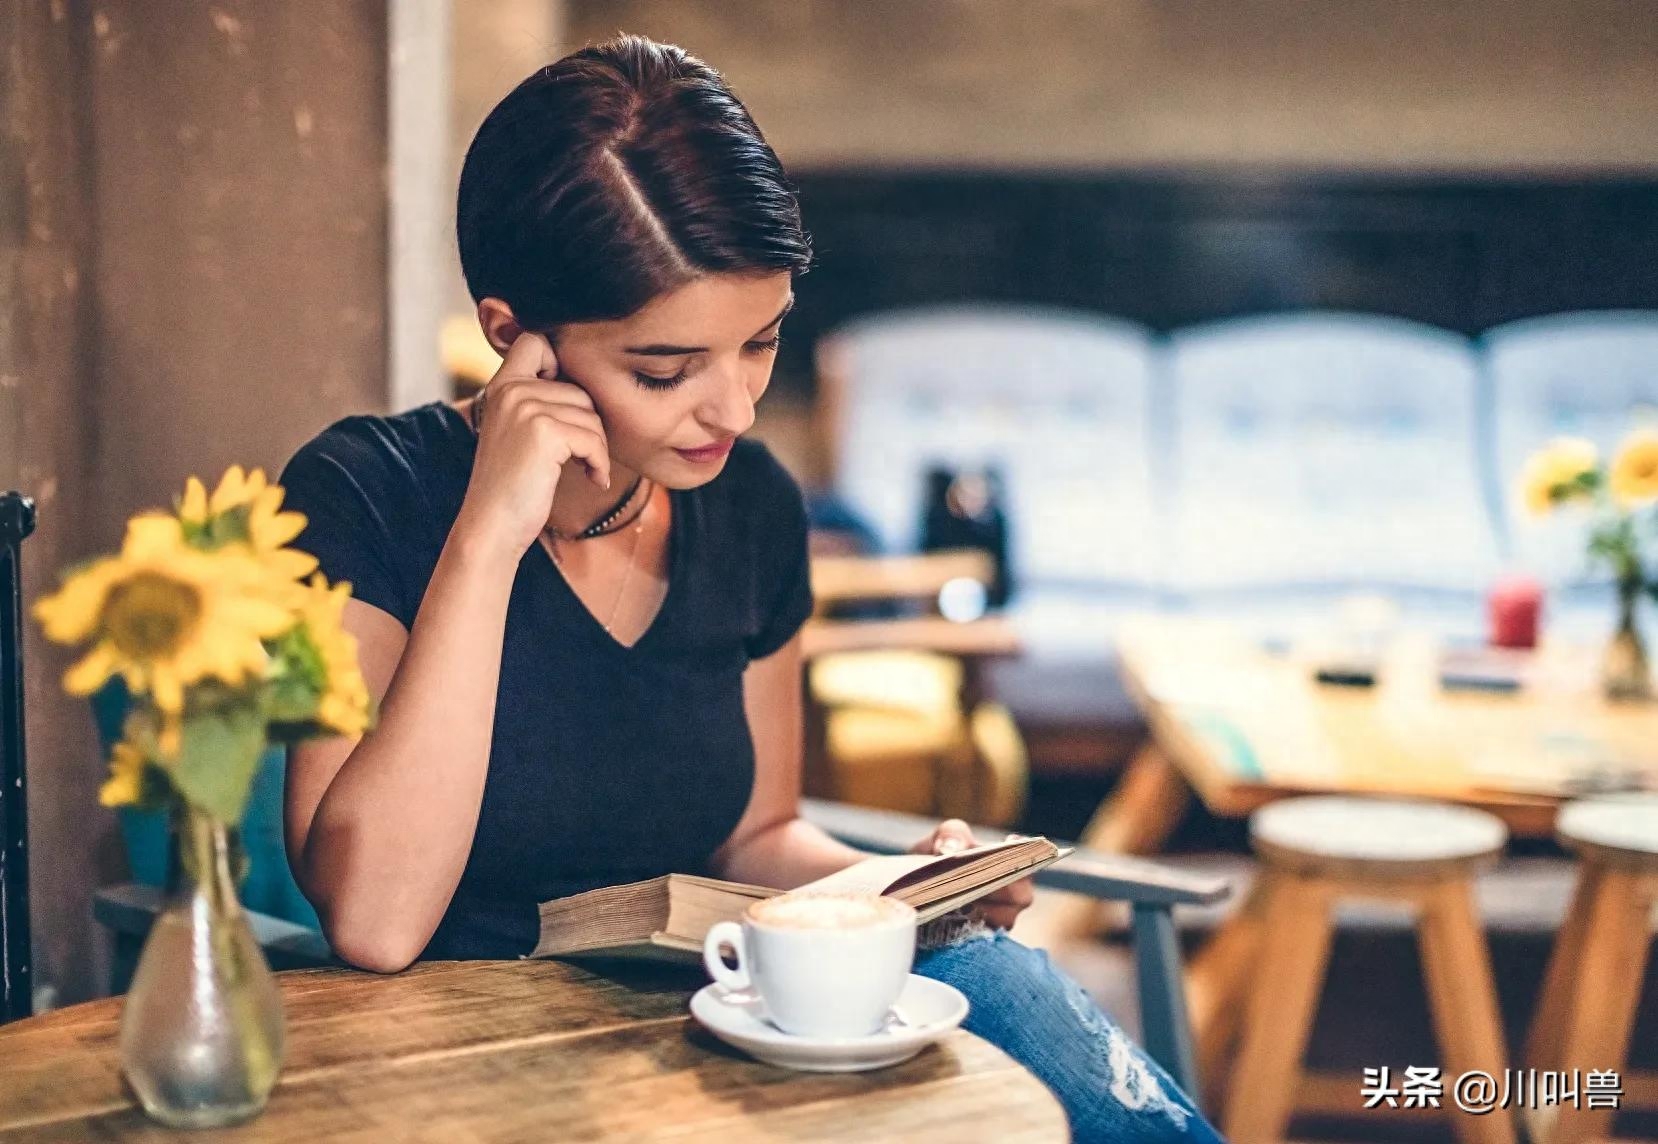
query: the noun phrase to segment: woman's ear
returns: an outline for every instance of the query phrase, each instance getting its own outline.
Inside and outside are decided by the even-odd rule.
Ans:
[[[486,297],[478,303],[477,314],[480,326],[492,347],[504,357],[512,345],[523,331],[517,322],[509,305],[498,298]]]

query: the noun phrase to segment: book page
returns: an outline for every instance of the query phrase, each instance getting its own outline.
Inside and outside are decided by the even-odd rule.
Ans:
[[[1016,839],[947,855],[893,855],[873,857],[801,887],[801,890],[818,892],[886,894],[901,882],[915,882],[922,873],[929,875],[954,867],[970,866],[1005,850],[1027,844],[1031,839]]]
[[[976,885],[947,897],[918,908],[918,922],[924,924],[948,913],[962,908],[983,897],[988,896],[1004,886],[1030,876],[1074,852],[1073,849],[1062,849],[1030,866],[1007,873],[988,882]]]
[[[871,858],[798,888],[802,891],[845,893],[885,894],[889,887],[906,875],[920,870],[937,860],[936,856],[916,855],[892,855]]]

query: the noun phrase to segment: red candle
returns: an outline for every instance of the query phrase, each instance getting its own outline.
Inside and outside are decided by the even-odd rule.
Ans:
[[[1530,576],[1515,574],[1502,577],[1491,587],[1488,597],[1490,641],[1493,646],[1507,648],[1534,648],[1537,642],[1543,592],[1541,584]]]

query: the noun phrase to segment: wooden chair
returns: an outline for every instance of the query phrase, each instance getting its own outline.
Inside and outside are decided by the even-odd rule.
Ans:
[[[1592,1071],[1615,1074],[1626,1082],[1625,1065],[1652,942],[1654,909],[1658,904],[1658,793],[1595,798],[1567,805],[1558,816],[1556,831],[1562,843],[1577,854],[1581,865],[1573,900],[1556,940],[1526,1048],[1527,1067],[1568,1072],[1586,1079]],[[1576,1102],[1528,1111],[1531,1134],[1541,1144],[1576,1144],[1608,1135],[1615,1109],[1580,1092]]]
[[[1455,1109],[1449,1086],[1461,1073],[1477,1069],[1502,1077],[1506,1058],[1490,960],[1473,899],[1473,875],[1500,855],[1508,834],[1500,820],[1482,811],[1425,802],[1322,796],[1278,801],[1256,812],[1251,821],[1252,840],[1264,868],[1249,899],[1193,964],[1192,978],[1202,1077],[1216,1089],[1224,1087],[1224,1131],[1234,1144],[1262,1144],[1282,1140],[1302,1085],[1301,1062],[1323,984],[1337,903],[1345,899],[1396,901],[1416,907],[1427,991],[1441,1053],[1444,1101],[1459,1137],[1470,1144],[1513,1144],[1516,1128],[1507,1111],[1465,1116]],[[1233,1040],[1240,1042],[1236,1062],[1223,1087],[1216,1083]]]
[[[1015,822],[1023,807],[1028,767],[1023,741],[1008,712],[986,695],[981,670],[988,659],[1017,653],[1018,642],[1007,622],[997,615],[960,623],[936,614],[940,592],[957,580],[987,586],[994,571],[985,552],[960,551],[898,557],[816,556],[812,562],[812,584],[817,613],[802,636],[807,661],[808,793],[871,806],[957,816],[1003,826]],[[925,601],[928,613],[888,619],[836,619],[826,614],[847,603]]]
[[[29,920],[25,745],[23,719],[21,567],[21,544],[36,526],[33,501],[17,492],[0,494],[0,1024],[27,1016],[32,1012],[31,939]]]

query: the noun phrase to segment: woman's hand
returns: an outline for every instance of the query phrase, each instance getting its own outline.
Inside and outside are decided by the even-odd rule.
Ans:
[[[526,331],[518,336],[480,398],[482,411],[477,457],[455,529],[498,546],[516,562],[545,528],[564,465],[576,458],[585,466],[587,478],[604,489],[610,484],[610,457],[603,427],[587,392],[573,382],[558,380],[558,361],[546,336]]]
[[[1020,913],[1031,904],[1034,898],[1034,883],[1032,878],[1025,878],[1007,885],[975,902],[967,909],[991,928],[1011,929]],[[911,853],[947,855],[974,848],[979,845],[965,821],[951,818],[943,822],[929,835],[911,848]]]

